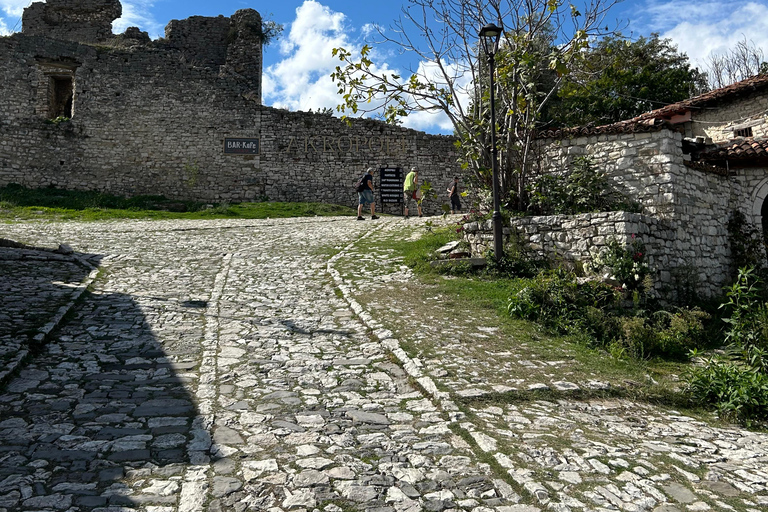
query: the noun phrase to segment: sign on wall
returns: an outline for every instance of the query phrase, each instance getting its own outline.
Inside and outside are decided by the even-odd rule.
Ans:
[[[258,155],[260,152],[260,140],[257,138],[224,138],[224,154],[239,154]]]
[[[379,174],[380,179],[379,188],[382,203],[403,203],[403,172],[402,168],[381,168]]]

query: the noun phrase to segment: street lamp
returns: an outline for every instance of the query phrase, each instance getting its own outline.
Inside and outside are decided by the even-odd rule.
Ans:
[[[490,81],[491,138],[492,154],[492,177],[493,205],[494,209],[492,218],[494,246],[494,256],[497,262],[503,257],[503,230],[500,209],[499,171],[498,166],[498,153],[496,141],[495,95],[494,77],[495,73],[495,55],[498,50],[499,42],[503,29],[494,24],[490,23],[480,29],[479,36],[483,50],[488,58]]]

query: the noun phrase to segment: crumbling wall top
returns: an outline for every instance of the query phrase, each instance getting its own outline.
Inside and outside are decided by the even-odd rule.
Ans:
[[[59,39],[82,42],[96,42],[103,41],[112,37],[112,22],[122,15],[122,7],[119,0],[47,0],[47,3],[35,2],[25,9],[22,20],[22,33],[29,35],[39,35]]]

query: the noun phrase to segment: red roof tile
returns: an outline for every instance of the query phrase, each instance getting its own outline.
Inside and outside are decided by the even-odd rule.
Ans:
[[[714,105],[762,90],[768,88],[768,74],[762,74],[747,79],[728,86],[705,93],[696,97],[663,107],[636,117],[632,121],[637,121],[654,118],[655,119],[668,118],[687,111],[700,109]]]
[[[755,139],[751,138],[735,139],[723,144],[718,145],[716,148],[708,150],[700,154],[700,159],[708,161],[754,161],[768,161],[768,138]]]

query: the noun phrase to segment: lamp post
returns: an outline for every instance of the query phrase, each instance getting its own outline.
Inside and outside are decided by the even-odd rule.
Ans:
[[[491,140],[492,154],[492,180],[493,206],[494,210],[492,215],[494,254],[497,263],[503,256],[503,234],[502,219],[500,211],[500,193],[498,159],[498,151],[496,141],[495,94],[494,76],[495,72],[495,55],[498,50],[500,37],[503,29],[490,23],[480,29],[479,35],[483,50],[488,58],[490,81]]]

